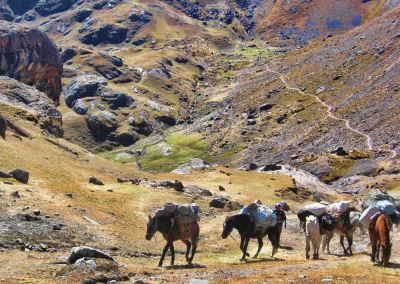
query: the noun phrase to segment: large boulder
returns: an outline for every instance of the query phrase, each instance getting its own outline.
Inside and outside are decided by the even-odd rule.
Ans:
[[[99,27],[93,30],[88,31],[79,37],[79,39],[82,43],[95,46],[104,43],[117,44],[121,43],[125,40],[127,35],[128,29],[124,27],[110,24],[106,24]]]
[[[70,264],[73,264],[78,260],[82,258],[102,258],[114,261],[114,259],[108,254],[96,249],[89,247],[81,246],[83,247],[72,247],[71,252],[67,262]]]
[[[46,34],[36,29],[29,28],[15,23],[9,23],[4,21],[0,21],[0,75],[3,75],[14,78],[24,83],[35,87],[39,90],[43,92],[57,104],[58,104],[61,91],[61,77],[63,69],[61,57],[57,48],[53,41],[48,38]]]
[[[107,111],[99,111],[92,114],[87,118],[87,123],[89,128],[92,133],[92,134],[96,141],[104,141],[110,133],[115,131],[117,129],[118,125],[115,115]]]
[[[0,20],[10,21],[8,22],[10,22],[14,20],[15,16],[12,10],[6,5],[1,3],[1,0],[0,3]]]
[[[29,10],[33,9],[38,2],[40,0],[7,0],[7,2],[9,6],[16,15],[22,15],[28,11]]]
[[[8,127],[6,119],[0,114],[0,136],[4,139],[6,139],[6,135],[7,127]]]
[[[97,96],[101,95],[104,90],[104,86],[108,85],[107,84],[107,80],[105,78],[95,75],[83,75],[74,79],[69,83],[65,89],[64,94],[65,99],[67,106],[72,107],[77,100],[86,97],[90,97]]]
[[[56,108],[53,103],[44,93],[40,92],[34,88],[8,77],[0,76],[0,104],[6,104],[21,110],[22,109],[29,112],[30,120],[36,122],[40,128],[53,135],[60,137],[63,135],[62,124],[62,117],[60,112]]]
[[[56,13],[63,12],[69,9],[74,4],[79,0],[40,0],[35,7],[35,9],[39,15],[44,16],[48,16]]]

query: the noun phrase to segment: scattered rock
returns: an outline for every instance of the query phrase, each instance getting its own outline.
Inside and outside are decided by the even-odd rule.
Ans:
[[[254,163],[250,162],[252,163],[247,163],[245,166],[245,170],[248,171],[252,171],[258,169],[258,165]]]
[[[101,26],[94,30],[92,30],[87,33],[80,36],[79,39],[82,43],[95,46],[100,44],[104,44],[108,43],[113,44],[117,44],[121,43],[125,40],[127,35],[128,29],[124,27],[111,24],[106,24]]]
[[[335,154],[339,156],[346,156],[348,154],[346,150],[344,150],[344,148],[340,146],[338,147],[334,150],[330,152],[333,154]]]
[[[9,174],[0,170],[0,178],[10,178],[13,177]]]
[[[36,208],[33,212],[34,215],[36,216],[40,216],[41,214],[41,210],[37,209]]]
[[[64,95],[66,103],[68,107],[72,107],[75,101],[79,99],[87,97],[100,96],[103,90],[103,86],[107,86],[107,81],[105,78],[95,75],[82,75],[72,80],[67,86],[64,91]]]
[[[73,198],[73,193],[66,193],[65,196],[69,198]]]
[[[82,22],[86,20],[92,13],[92,10],[90,9],[84,9],[80,10],[75,14],[74,19],[78,22]]]
[[[108,111],[97,111],[89,116],[87,119],[87,123],[90,130],[93,136],[96,141],[104,141],[108,135],[109,134],[117,129],[118,125],[117,119],[116,119],[115,115]]]
[[[97,178],[93,176],[89,178],[89,183],[90,183],[101,186],[105,184]]]
[[[318,95],[325,91],[326,89],[326,87],[325,86],[321,86],[316,90],[316,94]]]
[[[267,164],[269,165],[265,165],[262,169],[262,171],[272,171],[281,170],[282,168],[283,167],[277,164]]]
[[[274,104],[266,103],[264,104],[262,104],[259,109],[261,110],[259,111],[267,111],[271,109],[272,109],[273,105]]]
[[[225,191],[225,188],[221,185],[220,184],[218,188],[219,190],[220,191]]]
[[[11,193],[11,196],[15,198],[20,198],[21,197],[19,193],[19,191],[15,191]]]
[[[9,174],[18,181],[22,183],[27,184],[29,180],[29,172],[23,169],[16,169],[12,171]]]
[[[180,192],[184,192],[184,187],[181,181],[177,180],[174,181],[176,182],[166,181],[162,181],[160,184],[160,186],[168,188],[172,188],[177,191]]]
[[[356,162],[350,170],[346,173],[344,177],[348,177],[360,175],[363,176],[375,176],[380,173],[379,172],[383,170],[380,166],[378,162],[372,159],[360,159],[362,160],[357,160]]]
[[[186,193],[191,195],[208,196],[212,196],[212,195],[211,191],[208,190],[197,186],[195,185],[191,185],[186,187],[182,190]]]
[[[71,253],[67,261],[69,264],[73,264],[79,259],[87,257],[90,258],[102,258],[114,261],[114,259],[109,255],[99,250],[89,247],[82,246],[80,247],[75,247],[71,249]]]

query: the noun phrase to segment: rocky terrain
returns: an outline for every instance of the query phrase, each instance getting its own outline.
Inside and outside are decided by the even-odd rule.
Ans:
[[[283,282],[288,283],[396,283],[399,275],[398,231],[393,231],[394,246],[391,267],[384,269],[369,262],[368,237],[356,231],[355,256],[344,256],[335,238],[333,253],[324,255],[321,261],[305,261],[303,234],[297,223],[296,211],[311,201],[353,200],[359,211],[371,192],[383,191],[398,199],[400,195],[400,0],[349,1],[313,0],[294,1],[272,0],[161,0],[0,0],[0,262],[0,281],[7,283],[188,283],[197,279],[217,283]],[[270,245],[263,249],[261,259],[240,263],[237,233],[231,239],[221,240],[222,221],[255,198],[271,206],[282,199],[290,205],[288,226],[283,235],[283,247],[275,258],[269,257]],[[183,266],[183,246],[178,245],[177,266],[155,269],[163,244],[159,235],[151,243],[144,239],[147,217],[166,202],[198,203],[203,211],[199,250],[193,266]]]

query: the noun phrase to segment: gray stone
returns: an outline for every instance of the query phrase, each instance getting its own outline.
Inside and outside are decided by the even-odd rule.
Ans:
[[[75,263],[78,259],[85,258],[85,257],[92,258],[102,258],[114,261],[114,259],[109,255],[97,249],[92,248],[90,247],[82,246],[80,247],[75,247],[71,249],[71,253],[68,259],[68,263],[71,264]]]
[[[23,169],[16,169],[12,171],[9,174],[18,181],[22,183],[27,184],[29,180],[29,172]]]

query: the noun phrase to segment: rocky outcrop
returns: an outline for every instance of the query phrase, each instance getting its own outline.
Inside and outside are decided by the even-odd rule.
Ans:
[[[38,2],[40,0],[7,0],[6,2],[10,7],[14,13],[14,14],[18,15],[22,15],[28,11],[29,10],[33,9]]]
[[[7,76],[15,79],[29,85],[34,86],[39,90],[45,93],[48,97],[52,99],[55,104],[58,104],[61,91],[62,62],[56,46],[53,41],[48,38],[44,33],[36,29],[32,29],[18,24],[0,21],[0,75]]]
[[[0,114],[0,136],[4,139],[6,139],[7,123],[6,119]]]
[[[40,0],[35,7],[35,9],[39,15],[43,16],[47,16],[68,10],[74,4],[79,0]]]
[[[3,76],[0,76],[0,104],[8,105],[29,112],[28,119],[34,122],[46,132],[56,136],[61,137],[63,133],[62,128],[62,117],[60,112],[55,107],[53,103],[44,93],[40,92],[32,87],[24,84],[11,78]]]

